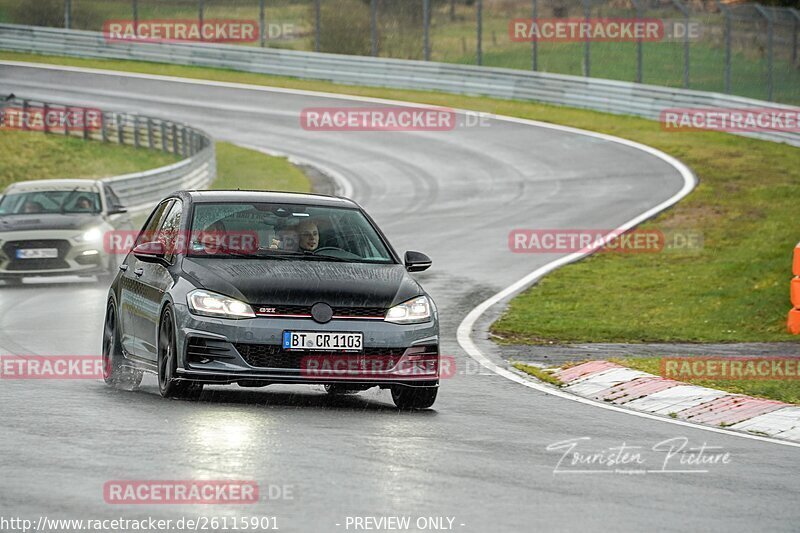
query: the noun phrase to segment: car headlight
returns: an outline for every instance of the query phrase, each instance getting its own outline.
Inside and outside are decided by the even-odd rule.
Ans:
[[[98,242],[102,239],[103,233],[99,227],[94,227],[89,229],[83,233],[79,235],[74,237],[74,240],[78,242],[90,243],[91,242]]]
[[[243,318],[253,318],[256,316],[251,306],[244,302],[219,294],[199,289],[190,292],[187,296],[188,305],[190,310],[193,314],[206,316],[238,319]]]
[[[402,324],[409,324],[426,322],[432,319],[432,303],[427,296],[420,296],[398,305],[391,308],[387,312],[384,320],[387,322]]]

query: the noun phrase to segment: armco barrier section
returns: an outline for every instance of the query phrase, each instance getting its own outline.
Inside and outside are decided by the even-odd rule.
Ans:
[[[249,72],[360,85],[440,91],[459,94],[489,96],[508,99],[528,100],[659,120],[662,110],[673,108],[709,108],[740,109],[745,108],[800,109],[764,101],[716,93],[669,88],[617,81],[507,69],[420,61],[330,54],[219,44],[191,43],[143,43],[139,42],[107,43],[103,33],[40,27],[0,24],[0,49],[43,54],[65,55],[88,58],[124,59],[231,69]],[[800,131],[766,131],[737,133],[742,135],[800,146]]]
[[[216,176],[216,167],[214,143],[206,133],[183,124],[163,119],[128,113],[120,113],[51,102],[44,102],[16,97],[0,98],[0,128],[8,128],[39,131],[45,134],[73,136],[85,139],[129,145],[139,148],[157,150],[178,155],[184,158],[174,164],[142,172],[104,178],[125,205],[133,212],[148,209],[159,200],[177,190],[207,187]]]

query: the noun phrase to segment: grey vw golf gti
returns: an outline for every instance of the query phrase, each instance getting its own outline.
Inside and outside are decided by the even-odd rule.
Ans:
[[[434,405],[439,381],[439,330],[436,306],[409,272],[426,270],[432,261],[422,253],[407,251],[402,261],[370,217],[354,202],[345,198],[302,194],[236,191],[182,191],[162,201],[149,217],[110,288],[102,346],[107,384],[137,388],[145,371],[157,373],[161,396],[191,398],[199,396],[205,384],[237,384],[248,388],[274,384],[323,384],[330,394],[354,392],[376,386],[390,390],[395,405],[402,409],[422,409]]]

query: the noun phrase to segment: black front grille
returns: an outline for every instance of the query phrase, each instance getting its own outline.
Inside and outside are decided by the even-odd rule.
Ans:
[[[333,316],[342,316],[364,318],[368,317],[371,318],[384,318],[386,309],[374,307],[333,307]]]
[[[299,305],[255,305],[256,313],[260,316],[280,315],[311,316],[311,306]],[[333,316],[338,317],[367,318],[379,318],[381,319],[385,317],[385,309],[380,307],[365,307],[341,306],[339,307],[333,307]]]
[[[3,252],[10,259],[6,269],[12,271],[53,270],[69,268],[69,264],[64,260],[71,247],[69,242],[65,240],[28,240],[24,241],[8,241],[3,246]],[[22,249],[34,249],[37,248],[54,248],[58,250],[58,258],[27,259],[17,259],[17,250]]]
[[[303,368],[303,358],[310,357],[358,357],[362,358],[369,357],[387,357],[391,364],[384,365],[389,368],[395,364],[405,352],[407,348],[365,348],[363,354],[356,354],[341,352],[307,351],[284,351],[281,345],[235,343],[235,347],[247,364],[254,367],[299,370]]]

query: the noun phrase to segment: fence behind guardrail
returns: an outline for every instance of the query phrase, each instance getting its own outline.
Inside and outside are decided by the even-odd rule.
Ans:
[[[755,3],[682,0],[43,0],[16,2],[0,1],[7,23],[101,31],[109,20],[126,21],[150,34],[153,24],[168,20],[213,23],[234,18],[247,23],[252,31],[225,38],[253,46],[285,48],[297,50],[436,61],[510,68],[610,79],[724,93],[800,105],[800,63],[799,54],[800,11],[790,7],[764,6]],[[599,20],[659,21],[663,29],[658,39],[612,38],[567,39],[546,36],[551,21],[588,22]],[[543,35],[537,42],[514,38],[512,20],[535,20]],[[215,35],[198,35],[201,40],[213,40]]]

